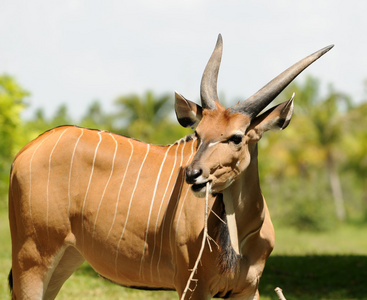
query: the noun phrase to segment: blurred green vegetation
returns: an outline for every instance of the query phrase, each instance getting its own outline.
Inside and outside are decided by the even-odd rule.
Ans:
[[[3,204],[6,198],[6,193],[9,180],[10,165],[14,156],[24,144],[23,134],[24,130],[21,117],[21,113],[25,107],[25,98],[30,94],[23,89],[20,85],[9,76],[5,75],[0,76],[0,196],[0,200]]]

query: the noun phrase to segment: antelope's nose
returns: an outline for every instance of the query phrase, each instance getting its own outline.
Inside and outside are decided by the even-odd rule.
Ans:
[[[192,168],[188,167],[186,170],[186,178],[185,178],[187,183],[190,184],[194,184],[196,179],[197,178],[203,173],[202,169],[198,168]]]

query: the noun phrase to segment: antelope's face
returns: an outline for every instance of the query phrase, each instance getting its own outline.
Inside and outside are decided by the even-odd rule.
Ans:
[[[219,193],[230,185],[248,165],[250,161],[248,145],[249,140],[246,135],[251,120],[245,115],[236,113],[234,114],[226,110],[218,108],[219,109],[214,111],[208,110],[203,111],[203,117],[195,132],[197,139],[197,151],[192,161],[186,170],[186,179],[187,183],[192,184],[192,190],[196,195],[201,197],[205,196],[206,186],[207,181],[211,183],[211,193]]]
[[[175,109],[178,120],[182,126],[196,128],[195,134],[197,138],[197,151],[192,161],[186,168],[186,182],[192,185],[192,191],[199,197],[205,197],[207,182],[211,183],[211,193],[220,193],[231,185],[249,165],[251,160],[251,153],[256,143],[261,137],[263,133],[271,129],[285,129],[289,123],[293,112],[293,98],[274,107],[259,115],[262,110],[305,68],[333,47],[330,46],[320,50],[300,61],[279,75],[256,93],[246,100],[226,109],[219,103],[217,93],[217,79],[222,53],[222,39],[220,35],[212,55],[204,71],[201,84],[201,106],[189,101],[179,94],[175,93]]]
[[[195,120],[198,124],[195,133],[197,140],[197,151],[192,161],[186,168],[186,182],[192,185],[191,188],[197,197],[205,197],[207,183],[211,182],[211,188],[210,193],[219,193],[230,186],[240,175],[247,168],[250,163],[254,146],[261,137],[264,132],[270,129],[284,129],[289,123],[293,110],[293,97],[289,100],[271,109],[259,116],[252,119],[246,114],[235,112],[231,112],[231,109],[225,109],[217,103],[215,110],[204,109],[190,101],[185,99],[180,95],[176,94],[176,112],[181,124],[188,121],[188,116],[182,118],[184,109],[177,112],[180,108],[184,107],[188,108],[196,105],[196,111],[199,111],[199,120]],[[189,115],[194,116],[193,112],[189,110]]]

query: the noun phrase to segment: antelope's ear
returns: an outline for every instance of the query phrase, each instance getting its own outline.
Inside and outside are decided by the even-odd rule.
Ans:
[[[178,121],[183,127],[188,127],[195,128],[198,124],[200,121],[202,117],[202,107],[198,105],[193,102],[186,99],[181,95],[176,92],[175,93],[175,110]]]
[[[293,112],[294,104],[293,106],[294,93],[289,100],[271,108],[262,114],[258,116],[252,121],[247,134],[251,140],[258,141],[262,137],[263,133],[269,130],[282,130],[286,128],[290,122]]]

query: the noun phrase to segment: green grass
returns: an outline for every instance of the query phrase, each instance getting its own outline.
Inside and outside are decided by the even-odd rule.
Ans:
[[[264,299],[276,299],[274,292],[274,288],[278,286],[282,288],[286,299],[298,299],[302,300],[321,299],[367,299],[367,286],[366,282],[367,276],[367,256],[351,255],[318,255],[296,256],[282,256],[276,255],[270,257],[260,283],[260,292]]]
[[[289,300],[298,299],[302,300],[321,299],[367,299],[367,225],[343,225],[331,231],[314,233],[310,232],[301,232],[291,228],[276,227],[276,248],[268,261],[260,283],[260,289],[261,299],[270,300],[277,300],[274,288],[278,286],[282,288],[285,296]],[[64,285],[57,299],[165,299],[177,299],[177,294],[173,292],[143,291],[124,288],[120,287],[100,278],[86,262],[72,276]],[[11,251],[7,212],[0,209],[0,299],[10,299],[7,283],[7,278],[11,265]]]
[[[275,248],[272,255],[304,256],[307,255],[323,255],[327,254],[334,255],[367,255],[367,224],[357,224],[355,225],[340,225],[331,230],[319,232],[299,231],[291,227],[288,228],[275,226],[275,233],[276,237]]]

